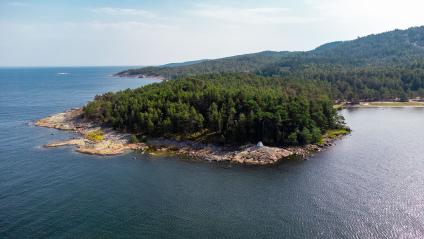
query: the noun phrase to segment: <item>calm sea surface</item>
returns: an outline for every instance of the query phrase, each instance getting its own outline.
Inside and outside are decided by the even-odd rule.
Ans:
[[[151,80],[114,78],[110,75],[124,68],[116,67],[96,68],[0,68],[0,238],[424,238],[424,109],[368,109],[346,110],[342,112],[354,132],[326,151],[318,154],[307,161],[289,161],[275,167],[260,168],[222,165],[213,163],[188,161],[176,158],[151,157],[133,153],[116,157],[89,156],[76,153],[70,148],[46,149],[39,146],[53,140],[70,137],[69,133],[31,126],[34,120],[73,107],[79,107],[99,93],[135,87],[153,82]]]

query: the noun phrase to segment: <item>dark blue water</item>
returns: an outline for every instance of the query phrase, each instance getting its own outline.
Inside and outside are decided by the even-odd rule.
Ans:
[[[223,165],[172,158],[151,157],[133,153],[116,157],[89,156],[76,153],[70,148],[46,149],[39,146],[55,139],[70,137],[68,133],[30,126],[33,120],[73,107],[80,106],[97,94],[147,84],[150,80],[115,78],[109,76],[122,68],[16,68],[0,70],[0,238],[420,238],[424,237],[424,130],[423,124],[424,109],[357,109],[343,112],[354,132],[334,146],[306,161],[289,161],[275,167],[260,168]],[[59,71],[70,74],[58,75]]]

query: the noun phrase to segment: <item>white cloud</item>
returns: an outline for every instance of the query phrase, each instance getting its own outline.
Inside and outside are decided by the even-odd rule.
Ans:
[[[198,5],[197,7],[187,11],[191,14],[197,17],[205,18],[209,19],[216,20],[228,23],[259,24],[273,24],[296,23],[304,23],[311,22],[319,20],[318,18],[299,16],[294,15],[290,8],[272,7],[266,7],[244,8],[236,8],[223,6],[211,5]]]
[[[137,21],[122,21],[118,22],[95,22],[85,23],[85,25],[95,29],[98,30],[105,30],[112,29],[122,31],[143,30],[166,30],[177,29],[177,27],[175,26],[162,24],[154,23],[148,23]]]
[[[149,11],[140,9],[124,8],[123,8],[101,7],[103,8],[98,8],[90,9],[92,12],[101,14],[105,14],[115,16],[139,16],[148,18],[152,18],[156,16],[155,14]]]
[[[424,25],[424,14],[422,14],[422,9],[424,9],[424,1],[420,0],[405,0],[401,1],[395,0],[375,0],[371,1],[367,0],[358,0],[354,1],[348,0],[308,0],[307,4],[317,11],[323,17],[347,23],[354,23],[364,27],[368,27],[373,26],[377,29],[391,30],[395,28],[405,28],[417,25]],[[364,25],[361,23],[367,23]]]

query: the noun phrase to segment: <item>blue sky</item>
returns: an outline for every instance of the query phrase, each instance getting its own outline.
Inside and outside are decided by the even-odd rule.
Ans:
[[[70,1],[52,0],[0,0],[0,66],[83,66],[106,65],[151,65],[207,58],[215,58],[267,50],[309,50],[329,41],[356,39],[356,37],[391,30],[398,28],[403,29],[413,26],[424,25],[424,2],[417,0],[392,1],[375,0],[310,0],[220,1],[194,1],[190,0],[174,1],[95,0],[91,1],[74,0]]]

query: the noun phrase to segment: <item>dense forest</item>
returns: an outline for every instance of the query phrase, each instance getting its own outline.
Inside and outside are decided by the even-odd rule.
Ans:
[[[265,77],[244,73],[227,73],[223,74],[211,74],[180,78],[149,85],[136,89],[104,94],[85,106],[85,117],[110,126],[123,131],[150,136],[162,136],[174,138],[201,139],[210,142],[232,144],[253,143],[261,141],[269,145],[299,145],[317,142],[321,139],[321,135],[329,129],[342,127],[340,119],[332,106],[332,102],[328,95],[329,85],[325,83],[298,80],[294,81],[278,77]]]
[[[323,66],[311,65],[299,72],[295,72],[287,77],[294,79],[298,79],[325,82],[331,85],[331,95],[333,99],[346,100],[350,102],[388,100],[396,100],[406,101],[410,98],[419,97],[424,97],[424,61],[413,64],[408,64],[396,66],[375,67],[371,66],[358,68],[352,67],[352,68],[329,66]]]
[[[123,131],[150,136],[160,136],[200,140],[219,143],[236,144],[261,141],[269,145],[299,145],[317,142],[327,130],[343,127],[342,121],[333,108],[333,101],[342,100],[350,102],[384,100],[399,100],[406,101],[412,97],[424,97],[424,27],[416,27],[405,30],[398,30],[360,38],[350,41],[328,43],[308,52],[276,52],[268,51],[213,60],[204,60],[127,70],[116,74],[120,76],[161,76],[169,80],[136,89],[106,94],[97,97],[85,107],[85,117]]]
[[[118,75],[125,76],[161,76],[167,78],[174,78],[182,76],[189,76],[212,73],[235,72],[247,72],[263,76],[280,76],[295,80],[300,79],[305,80],[324,81],[330,83],[332,89],[331,96],[335,99],[352,101],[363,100],[382,100],[405,99],[418,96],[424,97],[424,27],[415,27],[405,30],[397,30],[380,34],[367,36],[350,41],[328,43],[311,51],[303,52],[276,52],[268,51],[213,60],[206,60],[190,62],[186,64],[174,64],[155,67],[148,67],[120,72]]]

